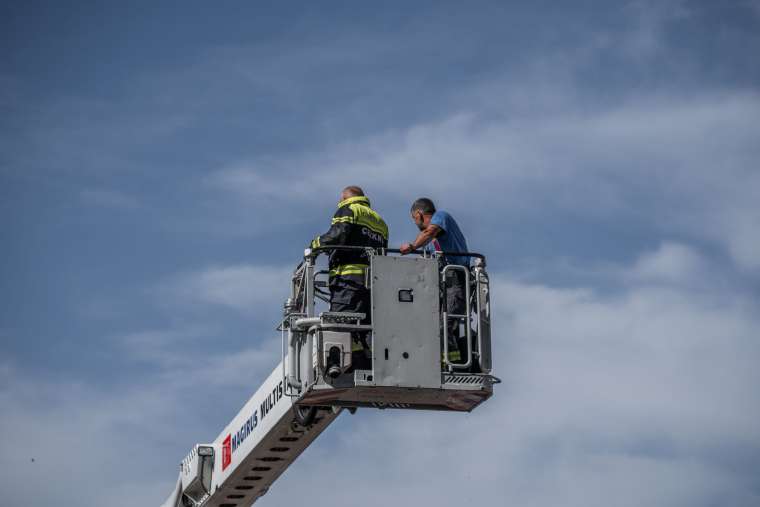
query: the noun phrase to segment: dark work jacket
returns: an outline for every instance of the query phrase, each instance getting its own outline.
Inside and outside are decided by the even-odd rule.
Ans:
[[[388,242],[388,227],[378,213],[371,209],[369,199],[364,196],[355,196],[340,202],[332,220],[330,229],[324,234],[317,237],[311,243],[312,248],[334,245],[357,246],[376,248],[387,248]],[[331,279],[336,276],[363,277],[369,264],[368,255],[363,251],[336,250],[330,253],[329,266]]]

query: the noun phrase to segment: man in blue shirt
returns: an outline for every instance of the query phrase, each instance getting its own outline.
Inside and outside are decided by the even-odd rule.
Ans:
[[[407,254],[415,250],[423,248],[428,249],[432,246],[435,251],[450,252],[468,252],[466,240],[457,223],[451,215],[444,211],[436,210],[434,203],[428,198],[419,198],[411,205],[411,218],[420,231],[416,238],[411,242],[402,244],[399,251],[403,254]],[[465,291],[465,278],[462,271],[449,271],[446,277],[446,311],[450,314],[462,314],[466,312]],[[448,358],[450,362],[465,362],[466,338],[460,337],[458,320],[450,319],[447,324],[448,330]],[[444,261],[448,264],[460,265],[469,268],[469,257],[444,254]],[[464,324],[469,326],[469,318]]]

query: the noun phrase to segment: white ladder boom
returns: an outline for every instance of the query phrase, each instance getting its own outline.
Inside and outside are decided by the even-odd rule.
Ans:
[[[293,399],[284,394],[282,363],[280,364],[209,447],[213,447],[211,482],[207,485],[209,493],[200,498],[198,504],[204,507],[248,507],[265,494],[274,482],[339,414],[339,410],[319,409],[310,424],[303,426],[296,421],[293,410]],[[198,458],[197,446],[183,461],[176,488],[161,507],[183,507],[182,492],[196,477],[198,467],[194,465]]]

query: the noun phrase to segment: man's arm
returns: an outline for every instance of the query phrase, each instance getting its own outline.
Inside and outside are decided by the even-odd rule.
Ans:
[[[407,254],[415,250],[422,248],[439,235],[442,230],[438,225],[430,224],[425,229],[420,232],[412,243],[403,243],[400,248],[400,252],[403,254]]]
[[[339,223],[337,224],[332,224],[329,230],[325,234],[318,236],[312,241],[311,246],[313,248],[330,245],[345,245],[348,235],[348,224],[344,223]]]
[[[330,245],[343,245],[347,243],[349,231],[349,224],[354,222],[353,214],[347,206],[338,210],[333,217],[330,229],[325,234],[318,236],[311,242],[310,247],[313,248]]]

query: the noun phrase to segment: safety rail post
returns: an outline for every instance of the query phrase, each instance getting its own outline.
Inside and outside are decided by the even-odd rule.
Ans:
[[[310,384],[309,380],[312,376],[313,367],[312,360],[313,340],[312,335],[307,328],[301,335],[302,339],[299,342],[299,348],[297,356],[299,360],[299,380],[305,390]],[[314,298],[314,282],[315,256],[310,255],[306,258],[304,282],[305,284],[305,308],[306,318],[313,318],[315,309]]]
[[[281,338],[281,354],[282,358],[281,362],[282,370],[283,384],[285,389],[285,394],[289,394],[289,387],[287,365],[286,363],[288,346],[286,344],[286,331],[285,324],[288,318],[288,315],[286,315],[281,322],[280,326]]]
[[[288,374],[287,383],[289,387],[299,392],[302,386],[299,378],[300,378],[298,367],[298,359],[300,352],[299,342],[300,340],[299,332],[294,330],[291,325],[288,331],[288,337],[289,341],[288,348],[288,356],[287,360],[288,364]]]
[[[454,369],[468,369],[472,364],[472,339],[470,325],[470,315],[471,311],[470,302],[470,274],[468,268],[459,265],[449,264],[444,267],[442,271],[442,281],[444,288],[444,296],[442,317],[443,323],[443,350],[444,364],[448,367],[450,371]],[[453,363],[449,361],[448,354],[448,323],[449,319],[465,319],[465,323],[467,350],[467,361],[464,363]],[[446,308],[446,303],[445,296],[448,289],[446,286],[446,275],[450,272],[461,271],[465,274],[465,314],[449,314]]]
[[[314,336],[312,329],[306,331],[306,343],[304,352],[302,354],[307,355],[303,359],[302,365],[304,385],[307,390],[315,381],[313,358]]]
[[[476,310],[478,350],[479,365],[482,373],[488,374],[492,371],[490,317],[490,284],[488,276],[485,270],[482,266],[476,264],[474,269],[475,279],[476,301]]]
[[[315,258],[312,256],[308,256],[305,268],[305,281],[306,285],[305,290],[305,308],[307,317],[314,317],[314,279],[313,281],[314,274]]]

